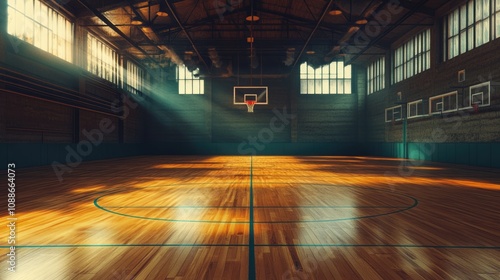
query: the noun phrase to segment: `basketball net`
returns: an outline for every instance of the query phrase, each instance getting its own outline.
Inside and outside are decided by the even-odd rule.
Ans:
[[[474,103],[472,107],[473,107],[474,114],[475,112],[476,114],[479,110],[479,105],[476,103]]]
[[[245,101],[245,102],[247,106],[248,112],[254,113],[253,112],[254,106],[256,102],[255,100],[249,100]]]

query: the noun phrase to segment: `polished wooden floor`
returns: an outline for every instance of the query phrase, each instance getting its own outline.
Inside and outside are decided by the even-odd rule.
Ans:
[[[395,159],[355,157],[280,157],[249,156],[179,157],[160,156],[156,157],[140,157],[84,163],[65,174],[63,182],[58,181],[51,167],[16,169],[17,197],[17,272],[8,272],[6,260],[8,227],[0,231],[0,244],[2,248],[0,279],[311,279],[500,279],[500,170],[468,169],[460,166],[407,164]],[[6,205],[2,211],[2,220],[7,224]],[[2,188],[2,198],[8,195]]]

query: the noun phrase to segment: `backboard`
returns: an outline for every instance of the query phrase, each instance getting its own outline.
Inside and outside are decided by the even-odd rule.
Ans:
[[[256,105],[264,105],[268,104],[268,86],[234,86],[233,91],[233,105],[246,105],[248,101],[254,101]]]

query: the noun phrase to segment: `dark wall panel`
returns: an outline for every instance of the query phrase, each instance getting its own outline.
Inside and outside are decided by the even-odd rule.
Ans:
[[[205,148],[219,150],[217,143],[230,146],[228,154],[237,152],[237,144],[248,142],[253,139],[266,146],[273,153],[296,153],[299,147],[310,152],[309,143],[335,144],[344,147],[347,142],[359,143],[358,130],[358,113],[357,94],[345,95],[300,95],[298,73],[294,73],[286,77],[266,78],[253,80],[230,78],[215,78],[206,81],[206,90],[203,96],[182,96],[178,94],[174,82],[165,90],[157,91],[150,107],[148,137],[149,142],[154,143],[187,142],[194,143],[198,150]],[[248,113],[246,105],[233,105],[233,89],[234,85],[264,85],[269,87],[269,105],[255,105],[253,113]],[[193,145],[187,143],[183,145],[176,145],[181,153],[190,152]],[[206,150],[199,153],[213,153],[215,150]],[[163,151],[168,154],[165,149],[159,149],[159,153]],[[280,145],[286,148],[279,148]]]
[[[0,33],[0,70],[4,75],[0,82],[0,168],[5,170],[7,162],[15,162],[17,167],[26,167],[51,164],[55,161],[64,164],[70,151],[76,151],[82,161],[95,160],[144,154],[148,152],[143,144],[144,139],[145,119],[141,112],[143,104],[122,120],[112,111],[112,103],[127,95],[105,81],[84,73],[82,69],[44,52],[26,43],[21,43],[16,50],[11,48],[5,34]],[[77,104],[81,96],[90,97],[95,103],[90,106],[100,105],[100,109],[108,114],[92,111]],[[89,139],[82,130],[102,133],[102,140],[90,145]],[[109,131],[102,131],[100,125],[103,120],[114,128]],[[10,80],[4,80],[6,76]]]
[[[500,143],[412,143],[408,143],[408,154],[410,159],[421,161],[432,161],[444,163],[456,164],[494,168],[500,168]],[[403,156],[403,151],[404,147],[402,143],[394,142],[368,142],[366,146],[367,155],[374,156],[394,157],[399,158]]]

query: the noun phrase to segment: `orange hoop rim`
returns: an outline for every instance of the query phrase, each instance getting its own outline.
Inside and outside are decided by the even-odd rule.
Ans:
[[[247,104],[248,112],[253,112],[253,108],[256,103],[256,101],[254,100],[246,100],[245,102],[246,106]]]

